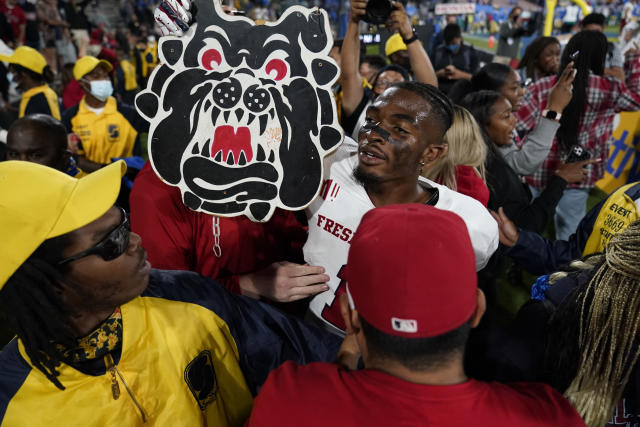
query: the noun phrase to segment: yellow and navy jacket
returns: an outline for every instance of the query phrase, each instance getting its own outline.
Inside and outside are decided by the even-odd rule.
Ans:
[[[20,339],[13,339],[0,354],[0,422],[2,426],[133,426],[145,424],[151,426],[241,426],[250,413],[253,398],[271,371],[288,359],[304,364],[314,361],[333,361],[341,341],[338,337],[308,325],[256,300],[230,293],[211,279],[190,272],[152,270],[148,287],[142,295],[121,306],[123,329],[121,345],[101,360],[91,360],[72,366],[64,364],[59,367],[59,379],[66,390],[60,390],[31,364]]]
[[[103,111],[99,116],[87,108],[84,96],[79,104],[67,110],[63,114],[62,122],[66,127],[68,132],[76,133],[80,140],[78,154],[83,155],[90,161],[105,164],[110,163],[112,158],[130,157],[141,153],[139,138],[140,133],[148,131],[148,123],[138,115],[133,107],[121,103],[112,97],[108,98]]]
[[[137,90],[138,86],[135,67],[130,60],[123,59],[123,60],[119,62],[114,74],[116,92],[121,93]]]
[[[19,107],[19,118],[33,114],[45,114],[50,115],[59,120],[61,119],[58,95],[46,84],[32,88],[26,91],[22,95]]]
[[[635,182],[620,187],[588,212],[579,224],[575,233],[566,241],[561,240],[553,241],[548,240],[536,233],[528,230],[520,230],[520,235],[515,245],[504,252],[533,274],[540,275],[556,271],[559,267],[583,256],[603,251],[611,237],[624,229],[631,223],[640,218],[640,182]]]

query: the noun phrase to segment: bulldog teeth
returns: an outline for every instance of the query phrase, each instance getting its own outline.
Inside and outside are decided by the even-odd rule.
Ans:
[[[264,150],[260,144],[258,144],[258,148],[257,152],[256,161],[261,162],[265,161],[266,158]]]
[[[224,117],[225,124],[226,123],[228,123],[230,114],[230,111],[228,110],[223,113]]]
[[[265,132],[268,119],[268,117],[266,114],[259,116],[260,126],[260,137]]]
[[[222,163],[222,150],[219,150],[215,156],[214,160],[217,162]]]
[[[244,151],[241,151],[238,162],[238,165],[242,166],[246,164],[246,159]]]
[[[275,111],[274,108],[271,108],[269,111],[269,115],[271,119],[273,119],[275,115]]]
[[[230,151],[228,154],[227,160],[227,164],[230,165],[234,165],[235,162],[234,161],[233,153]]]
[[[273,163],[275,159],[274,151],[272,150],[270,150],[270,152],[268,160],[271,163]]]
[[[239,108],[235,110],[235,112],[238,122],[240,122],[241,121],[244,114],[244,110],[240,108]]]
[[[197,155],[199,154],[199,150],[198,143],[196,142],[193,147],[192,152],[193,155]]]
[[[251,124],[255,118],[255,115],[251,113],[248,113],[248,119],[247,126]]]
[[[207,158],[210,157],[210,153],[209,146],[210,142],[211,141],[207,140],[203,147],[201,154],[202,156]]]
[[[217,120],[219,116],[221,110],[215,107],[212,110],[212,122],[215,127],[217,124]]]

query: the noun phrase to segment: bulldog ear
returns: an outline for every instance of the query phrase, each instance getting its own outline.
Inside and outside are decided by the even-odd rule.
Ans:
[[[177,64],[181,57],[183,52],[183,44],[181,39],[172,37],[163,37],[161,39],[158,53],[160,57],[160,61],[163,63],[173,67]]]
[[[329,83],[337,77],[338,73],[338,67],[334,63],[324,59],[317,58],[312,61],[311,66],[312,72],[315,80],[319,85],[323,86]]]
[[[158,111],[159,103],[158,97],[154,92],[145,91],[138,94],[135,99],[135,105],[138,111],[146,120],[150,122],[156,115]]]
[[[302,40],[306,47],[312,52],[316,53],[324,50],[328,45],[334,43],[331,36],[327,29],[329,28],[327,12],[323,10],[319,9],[311,12],[308,17],[308,23],[301,32]]]

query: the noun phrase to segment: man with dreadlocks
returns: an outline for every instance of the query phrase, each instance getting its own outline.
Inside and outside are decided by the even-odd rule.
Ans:
[[[229,294],[214,281],[189,272],[152,270],[138,235],[129,231],[129,221],[123,210],[113,206],[126,168],[120,160],[79,180],[49,167],[24,161],[0,161],[0,311],[17,336],[0,352],[0,425],[58,426],[72,424],[111,425],[205,425],[214,426],[241,425],[251,410],[252,399],[270,371],[287,359],[302,362],[333,359],[340,341],[335,336],[312,328],[257,301]]]
[[[640,426],[640,367],[638,363],[640,330],[640,221],[636,220],[625,229],[611,238],[604,251],[571,263],[562,271],[540,277],[532,288],[531,299],[519,312],[511,335],[494,350],[501,370],[510,372],[509,380],[546,382],[565,394],[589,427],[595,427],[619,425]]]
[[[305,211],[309,227],[309,236],[303,249],[305,261],[312,266],[322,266],[329,277],[328,289],[313,296],[309,306],[308,319],[338,334],[343,334],[345,328],[337,298],[345,292],[344,268],[353,234],[364,214],[375,207],[404,203],[420,203],[456,213],[464,220],[471,238],[478,270],[485,266],[498,245],[498,232],[496,223],[481,203],[420,176],[423,167],[427,167],[441,157],[447,148],[443,138],[453,120],[453,105],[447,96],[431,84],[405,81],[393,85],[380,94],[366,112],[365,124],[358,134],[358,143],[347,137],[338,150],[324,159],[324,181],[319,195]],[[165,33],[182,34],[176,25],[162,13],[158,12],[162,18],[157,20]],[[187,0],[179,2],[170,2],[172,7],[178,11],[174,21],[187,26],[178,16],[187,16],[183,6]]]

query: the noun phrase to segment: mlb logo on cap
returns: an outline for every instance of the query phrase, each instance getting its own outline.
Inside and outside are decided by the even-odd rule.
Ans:
[[[352,305],[365,320],[377,329],[387,334],[411,338],[424,338],[437,336],[453,330],[470,320],[476,307],[477,277],[475,269],[475,259],[469,235],[464,221],[454,213],[421,204],[401,204],[373,209],[365,214],[352,240],[346,269],[348,294]]]
[[[418,328],[417,321],[412,319],[401,319],[393,317],[391,320],[393,330],[400,332],[414,333],[418,333]]]

